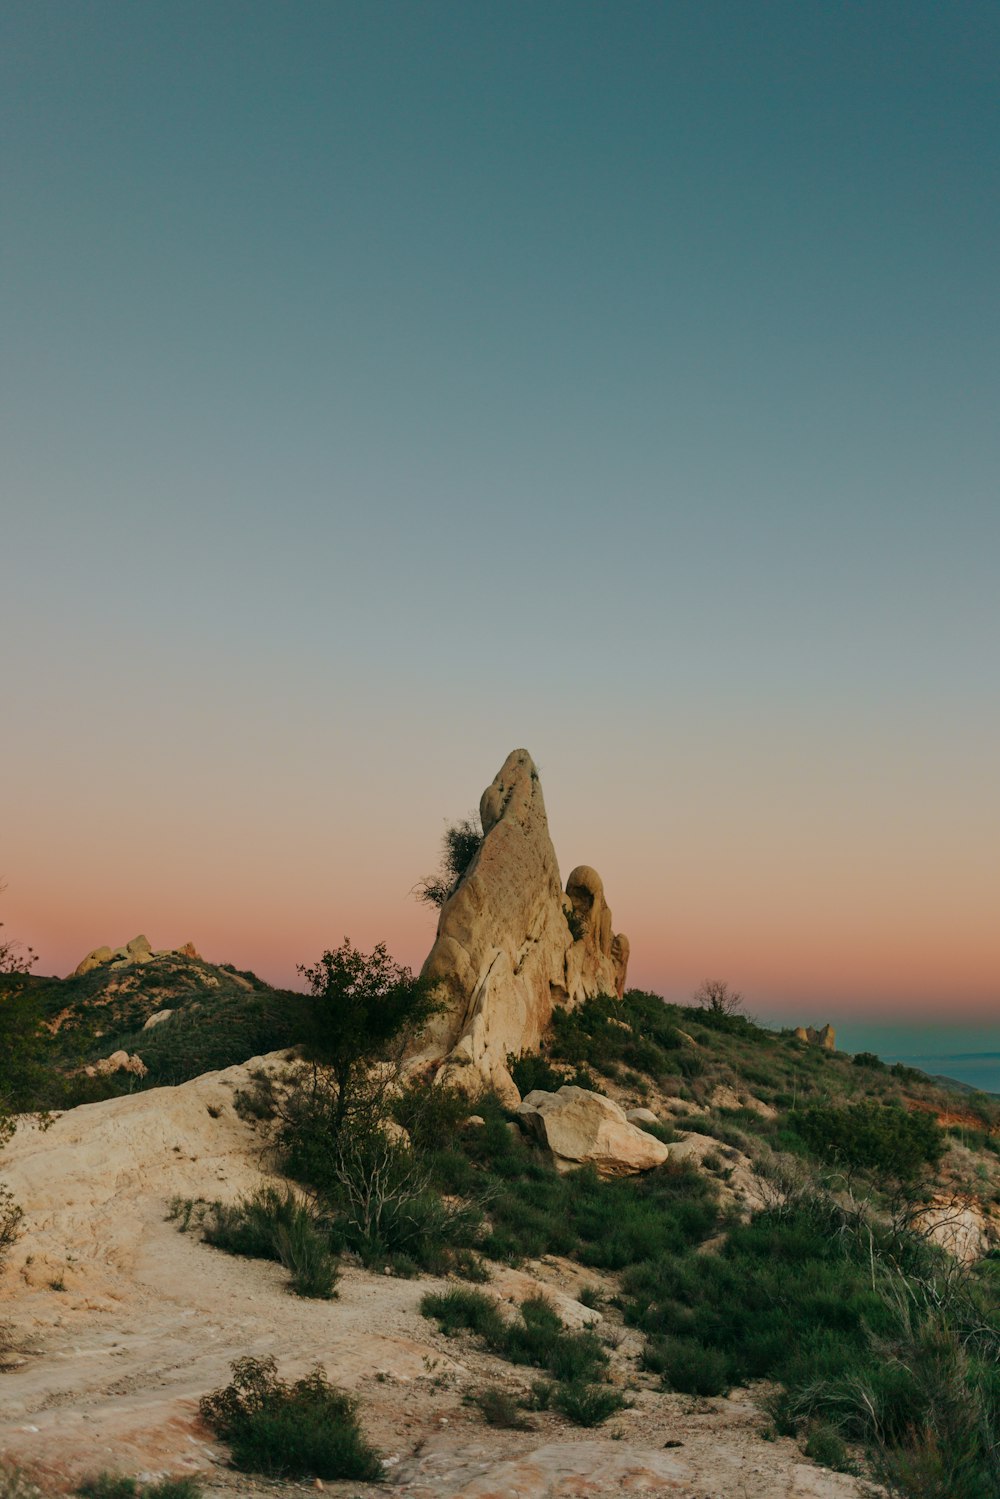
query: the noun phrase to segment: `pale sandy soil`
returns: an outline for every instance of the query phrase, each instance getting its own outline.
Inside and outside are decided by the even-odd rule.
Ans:
[[[288,1294],[280,1266],[225,1256],[166,1219],[172,1196],[235,1197],[263,1179],[257,1139],[232,1110],[231,1095],[248,1070],[240,1067],[187,1084],[73,1110],[45,1134],[23,1129],[4,1153],[0,1170],[26,1211],[25,1232],[3,1277],[0,1319],[13,1325],[18,1353],[0,1379],[0,1453],[34,1470],[52,1492],[65,1491],[84,1473],[107,1469],[134,1475],[198,1474],[207,1496],[290,1495],[314,1486],[252,1479],[227,1469],[225,1451],[197,1419],[198,1397],[228,1381],[230,1359],[274,1354],[284,1377],[295,1377],[319,1361],[332,1381],[359,1395],[364,1428],[385,1457],[388,1492],[430,1499],[537,1499],[665,1493],[683,1499],[847,1499],[860,1493],[856,1480],[814,1467],[790,1440],[764,1441],[765,1422],[748,1395],[704,1401],[664,1394],[637,1366],[638,1339],[604,1317],[598,1329],[613,1342],[612,1373],[634,1404],[593,1433],[546,1412],[532,1414],[530,1432],[491,1429],[462,1398],[496,1381],[515,1393],[528,1389],[535,1372],[511,1367],[480,1351],[471,1338],[447,1339],[417,1309],[432,1280],[403,1281],[346,1267],[334,1302],[302,1301]],[[519,1272],[498,1272],[491,1288],[518,1301],[540,1283],[551,1292],[566,1320],[580,1322],[595,1316],[572,1298],[581,1286],[601,1279],[564,1261],[546,1261]],[[338,1496],[386,1494],[386,1485],[327,1482],[325,1491]]]

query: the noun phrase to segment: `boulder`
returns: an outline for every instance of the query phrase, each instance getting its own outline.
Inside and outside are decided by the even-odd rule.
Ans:
[[[639,1107],[627,1111],[625,1116],[628,1122],[638,1126],[658,1125],[660,1121],[653,1111],[644,1107]]]
[[[91,951],[77,966],[73,973],[73,977],[81,976],[95,968],[110,961],[112,957],[112,950],[107,946],[100,946]]]
[[[612,1100],[588,1090],[565,1084],[557,1093],[535,1090],[528,1094],[516,1111],[523,1127],[551,1152],[557,1169],[565,1171],[586,1164],[593,1164],[602,1176],[618,1176],[635,1174],[661,1165],[668,1157],[668,1147],[627,1120],[623,1110]]]
[[[177,949],[152,950],[148,937],[140,934],[124,945],[116,949],[105,946],[95,948],[83,959],[73,972],[73,977],[80,976],[103,964],[119,969],[137,963],[148,963],[159,957],[176,956],[202,960],[193,943],[187,942]]]
[[[173,1009],[167,1008],[154,1013],[148,1017],[143,1026],[143,1030],[149,1030],[160,1024],[170,1017],[174,1013]]]
[[[104,1076],[124,1071],[141,1077],[146,1075],[147,1069],[141,1058],[137,1055],[130,1055],[124,1050],[118,1050],[107,1057],[84,1069],[89,1076]]]
[[[418,1061],[442,1060],[439,1079],[475,1093],[490,1085],[511,1105],[520,1097],[507,1068],[507,1055],[536,1051],[556,1006],[572,1006],[599,994],[622,995],[628,958],[628,939],[614,934],[601,880],[588,865],[574,868],[564,894],[549,830],[538,772],[528,752],[514,750],[480,800],[484,840],[457,888],[442,907],[436,939],[421,973],[436,983],[445,1006],[428,1031]]]

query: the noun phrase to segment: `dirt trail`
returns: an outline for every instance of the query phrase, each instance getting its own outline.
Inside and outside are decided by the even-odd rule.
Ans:
[[[232,1095],[260,1060],[182,1085],[87,1106],[60,1117],[47,1133],[22,1128],[4,1154],[0,1168],[26,1212],[25,1232],[10,1259],[1,1288],[0,1320],[13,1324],[18,1354],[0,1380],[0,1454],[35,1470],[55,1490],[65,1490],[84,1473],[107,1469],[135,1475],[198,1473],[207,1496],[300,1494],[303,1487],[248,1479],[225,1468],[226,1455],[196,1417],[199,1396],[227,1381],[232,1358],[273,1353],[284,1376],[295,1377],[319,1361],[333,1381],[359,1394],[365,1428],[386,1459],[391,1492],[448,1499],[602,1499],[625,1494],[670,1494],[682,1499],[852,1499],[860,1490],[853,1479],[814,1468],[789,1440],[764,1441],[764,1421],[748,1397],[703,1401],[663,1394],[637,1367],[635,1335],[613,1330],[612,1372],[634,1403],[595,1432],[584,1433],[549,1412],[534,1414],[530,1432],[491,1429],[463,1398],[492,1382],[518,1393],[529,1387],[534,1371],[509,1368],[465,1339],[447,1339],[418,1312],[419,1300],[433,1280],[399,1280],[347,1267],[333,1302],[302,1301],[288,1294],[280,1266],[225,1256],[166,1219],[172,1196],[236,1197],[265,1180],[257,1137],[232,1109]],[[494,1291],[520,1300],[536,1284],[548,1288],[569,1321],[595,1316],[573,1298],[581,1285],[601,1278],[554,1259],[494,1277]],[[326,1483],[326,1492],[341,1496],[386,1494],[385,1486]]]

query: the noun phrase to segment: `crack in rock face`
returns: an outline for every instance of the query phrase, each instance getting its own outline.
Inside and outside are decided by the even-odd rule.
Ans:
[[[537,1050],[557,1002],[572,1008],[591,996],[623,994],[629,953],[628,938],[614,932],[600,876],[586,864],[573,870],[563,890],[537,769],[526,749],[511,752],[479,803],[485,839],[463,878],[441,910],[436,939],[421,973],[436,982],[445,1004],[422,1045],[420,1061],[442,1061],[439,1079],[474,1092],[491,1085],[509,1105],[519,1103],[519,1094],[507,1067],[507,1057]]]

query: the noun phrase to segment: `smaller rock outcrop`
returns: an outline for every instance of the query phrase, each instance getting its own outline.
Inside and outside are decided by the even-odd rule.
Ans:
[[[550,1151],[557,1170],[566,1171],[585,1164],[593,1164],[601,1176],[617,1176],[637,1174],[663,1164],[670,1152],[665,1144],[628,1121],[623,1110],[611,1100],[594,1092],[571,1085],[564,1085],[555,1093],[534,1089],[517,1108],[518,1120],[527,1131]]]
[[[653,1111],[644,1107],[637,1107],[626,1112],[626,1119],[631,1123],[639,1127],[652,1125],[656,1126],[660,1122]]]
[[[826,1023],[820,1030],[811,1026],[807,1027],[798,1026],[794,1032],[795,1038],[801,1041],[818,1045],[825,1050],[832,1051],[836,1050],[836,1035],[834,1027]]]
[[[143,1030],[149,1030],[164,1022],[174,1014],[173,1008],[167,1008],[159,1011],[155,1012],[148,1017],[143,1026]]]
[[[125,945],[115,949],[105,946],[96,947],[78,964],[71,977],[79,977],[98,967],[106,965],[114,970],[133,964],[143,964],[151,962],[160,957],[177,956],[201,960],[200,955],[192,942],[187,942],[177,949],[153,950],[147,936],[139,934]]]
[[[94,1064],[84,1067],[85,1074],[89,1076],[105,1076],[120,1072],[127,1072],[139,1077],[145,1076],[148,1070],[139,1055],[130,1055],[124,1050],[118,1050],[107,1058],[101,1059]]]

